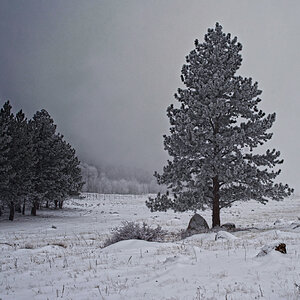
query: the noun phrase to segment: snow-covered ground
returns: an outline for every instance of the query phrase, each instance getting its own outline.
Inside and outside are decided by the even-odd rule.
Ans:
[[[195,235],[184,240],[174,240],[181,230],[186,228],[192,213],[151,213],[145,205],[146,196],[129,196],[89,194],[85,200],[74,199],[67,202],[63,210],[46,210],[38,211],[39,217],[17,216],[15,221],[11,222],[1,217],[0,222],[0,299],[92,299],[221,299],[300,299],[300,227],[296,228],[300,218],[300,198],[290,199],[280,202],[271,202],[266,205],[261,205],[256,202],[238,203],[231,208],[222,211],[221,216],[222,222],[234,222],[238,227],[249,228],[248,230],[233,232],[234,237],[229,234],[223,234],[224,239],[215,240],[215,232]],[[111,229],[119,225],[125,220],[143,222],[153,226],[160,225],[169,232],[169,240],[164,243],[158,243],[134,240],[123,241],[102,249],[103,242],[110,234]],[[263,257],[256,257],[262,246],[276,242],[284,242],[287,246],[287,255],[274,251]],[[210,224],[211,211],[201,213]]]

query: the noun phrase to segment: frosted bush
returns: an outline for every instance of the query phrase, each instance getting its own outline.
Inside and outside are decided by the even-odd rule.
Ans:
[[[156,228],[152,228],[145,223],[144,221],[142,225],[138,223],[130,222],[127,221],[122,223],[122,226],[113,229],[113,233],[112,237],[111,237],[105,241],[104,246],[105,247],[123,240],[127,240],[134,239],[149,241],[161,241],[165,235],[166,234],[164,230],[162,230],[161,226],[158,225]]]

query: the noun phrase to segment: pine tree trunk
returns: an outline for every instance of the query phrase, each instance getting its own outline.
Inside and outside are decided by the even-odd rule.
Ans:
[[[215,176],[213,179],[213,202],[212,221],[212,227],[220,226],[220,203],[219,205],[220,196],[219,192],[220,186],[218,178],[218,176]]]
[[[31,214],[32,216],[36,216],[37,207],[37,203],[38,204],[36,200],[35,202],[34,200],[33,205],[31,209]]]
[[[46,204],[46,206],[44,207],[49,208],[49,201],[47,199]]]
[[[21,213],[21,205],[19,204],[18,203],[15,207],[15,211],[19,213]]]
[[[23,215],[25,215],[25,198],[23,201],[22,214]]]
[[[36,207],[34,204],[31,209],[31,214],[32,216],[36,216]]]
[[[56,200],[54,201],[55,205],[55,209],[57,209],[58,203],[58,201]]]
[[[63,201],[59,201],[59,208],[62,209],[63,207]]]
[[[9,207],[10,209],[9,220],[12,221],[14,220],[15,207],[13,202],[11,200]]]

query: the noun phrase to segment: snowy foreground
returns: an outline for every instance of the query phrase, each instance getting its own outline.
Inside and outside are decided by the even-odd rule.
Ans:
[[[0,299],[107,299],[256,299],[300,299],[300,227],[296,228],[300,218],[300,199],[289,199],[282,202],[270,202],[266,206],[253,202],[239,204],[223,211],[221,217],[223,222],[233,222],[239,227],[253,227],[248,230],[235,232],[226,239],[215,240],[215,233],[198,234],[184,240],[176,240],[176,235],[187,226],[192,213],[150,213],[144,204],[147,196],[127,196],[88,194],[86,199],[67,201],[64,211],[42,210],[37,217],[26,216],[22,217],[18,216],[14,222],[10,222],[1,217],[0,222]],[[135,240],[123,241],[102,249],[103,242],[109,235],[112,228],[121,224],[123,220],[143,222],[155,226],[159,224],[170,233],[168,243],[154,243]],[[285,242],[287,246],[287,255],[274,251],[263,257],[255,257],[262,247],[275,241]],[[211,212],[202,213],[209,223]]]

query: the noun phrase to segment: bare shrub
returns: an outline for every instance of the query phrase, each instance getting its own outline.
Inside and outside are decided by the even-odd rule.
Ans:
[[[155,228],[152,228],[144,222],[141,226],[139,223],[129,222],[127,221],[122,223],[122,226],[114,228],[113,231],[113,235],[104,242],[104,247],[105,247],[123,240],[128,240],[133,239],[149,241],[161,241],[165,235],[166,233],[159,225]]]
[[[24,245],[24,249],[34,249],[35,248],[33,244],[29,243],[27,243]]]

